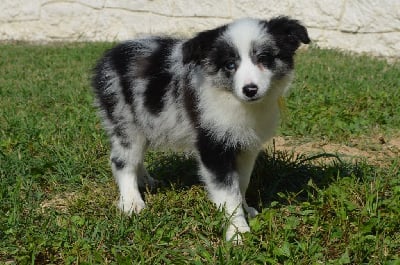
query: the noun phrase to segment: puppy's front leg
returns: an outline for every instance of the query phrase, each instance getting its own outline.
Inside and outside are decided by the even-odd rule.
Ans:
[[[221,143],[216,142],[205,135],[199,139],[198,145],[199,149],[199,155],[200,172],[202,179],[205,183],[210,198],[221,210],[225,210],[225,212],[230,221],[226,234],[226,240],[232,240],[236,243],[241,243],[241,238],[238,234],[250,231],[242,206],[243,201],[240,187],[239,176],[236,167],[236,161],[238,150],[225,145]]]
[[[220,182],[220,177],[216,176],[206,165],[202,164],[200,168],[201,170],[201,175],[205,183],[210,198],[217,206],[220,210],[224,210],[229,220],[229,225],[226,232],[226,241],[232,240],[236,243],[240,243],[241,241],[240,233],[250,232],[250,229],[245,218],[245,215],[242,206],[242,197],[240,191],[238,179],[236,173],[230,173],[225,176],[225,181]]]

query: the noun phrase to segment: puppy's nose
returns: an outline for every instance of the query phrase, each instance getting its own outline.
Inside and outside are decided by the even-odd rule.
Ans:
[[[258,89],[257,85],[253,83],[252,83],[245,85],[243,88],[243,92],[246,97],[250,98],[254,97],[257,93]]]

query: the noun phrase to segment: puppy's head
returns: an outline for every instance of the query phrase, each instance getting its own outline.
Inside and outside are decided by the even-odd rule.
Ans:
[[[201,66],[215,87],[232,91],[237,98],[244,101],[256,101],[262,98],[271,87],[273,82],[290,76],[294,66],[293,57],[301,43],[309,44],[310,40],[306,28],[297,21],[286,17],[278,17],[268,21],[253,19],[242,19],[215,29],[202,32],[193,38],[185,42],[182,47],[184,64],[192,63]]]

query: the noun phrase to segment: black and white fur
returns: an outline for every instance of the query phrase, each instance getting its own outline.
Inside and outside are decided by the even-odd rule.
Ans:
[[[191,39],[179,39],[167,37],[150,37],[125,42],[107,51],[96,67],[93,79],[93,86],[104,124],[110,137],[112,170],[120,191],[119,208],[128,214],[140,212],[145,206],[138,187],[153,182],[143,165],[144,153],[150,147],[159,149],[192,152],[198,160],[201,179],[205,184],[211,200],[219,207],[223,208],[230,220],[226,235],[228,241],[237,234],[249,231],[244,210],[252,217],[258,212],[246,203],[245,196],[255,160],[264,142],[271,138],[278,123],[279,113],[278,99],[285,93],[293,77],[294,55],[300,44],[310,42],[306,28],[297,21],[286,17],[278,17],[268,21],[248,18],[239,20],[212,30],[201,32]]]

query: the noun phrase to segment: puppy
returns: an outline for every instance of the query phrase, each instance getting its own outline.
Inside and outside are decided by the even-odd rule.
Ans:
[[[106,52],[95,68],[92,82],[98,107],[106,130],[110,138],[112,171],[120,190],[119,207],[126,214],[138,213],[146,206],[139,191],[139,186],[154,183],[143,165],[145,151],[149,148],[189,152],[193,153],[199,163],[199,173],[211,199],[219,208],[224,210],[230,221],[227,228],[226,239],[240,241],[240,234],[250,230],[245,217],[245,212],[254,217],[258,211],[247,205],[245,196],[254,164],[263,143],[273,136],[279,117],[278,101],[288,88],[293,78],[294,56],[301,43],[309,44],[310,40],[306,28],[297,21],[286,17],[278,17],[270,20],[263,20],[247,18],[200,33],[190,39],[182,39],[167,37],[150,37],[124,42]]]

